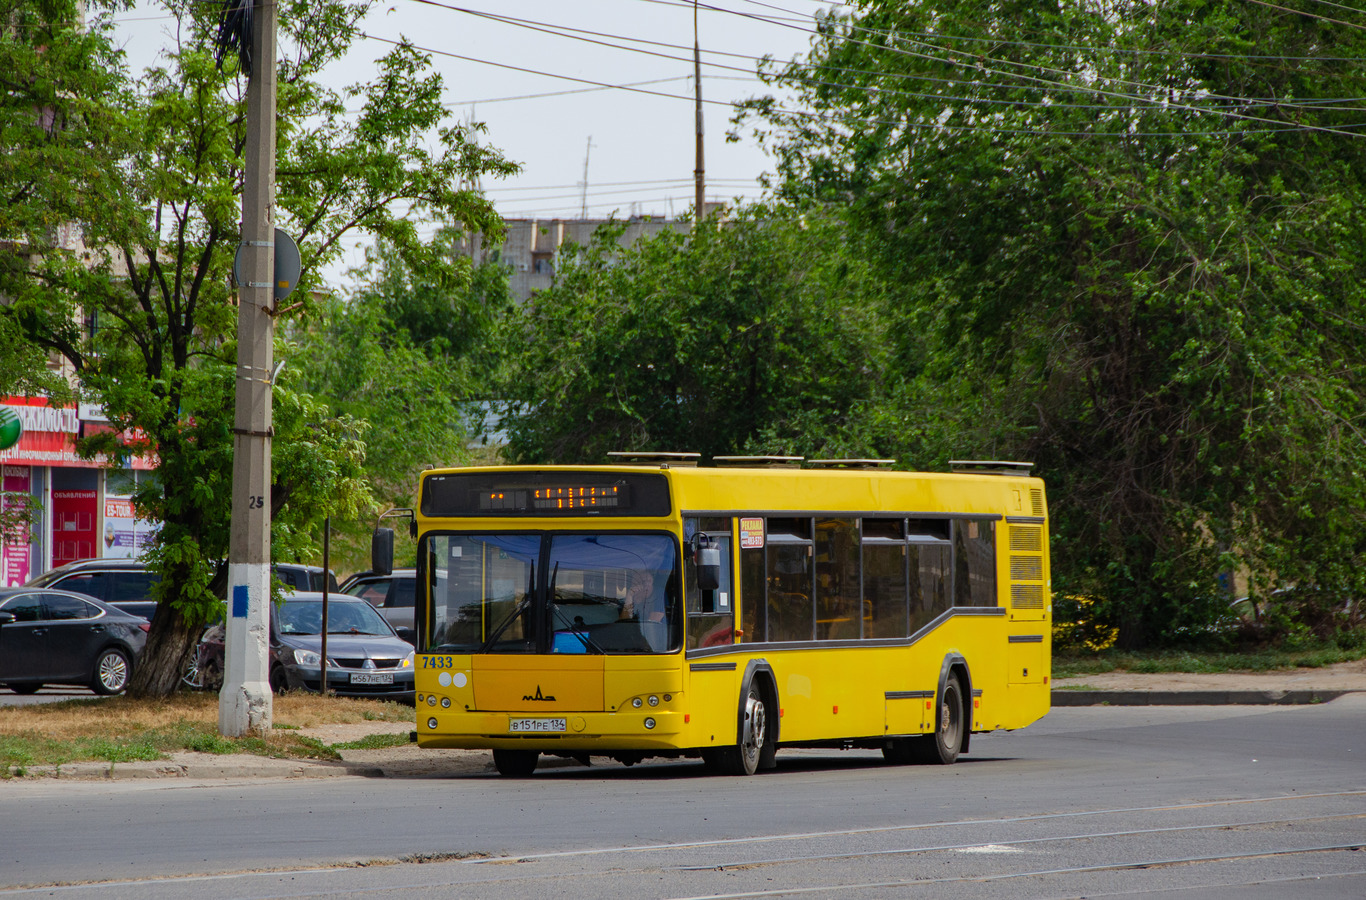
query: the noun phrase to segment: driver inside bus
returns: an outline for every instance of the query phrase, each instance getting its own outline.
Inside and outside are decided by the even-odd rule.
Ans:
[[[636,570],[632,575],[630,586],[622,603],[621,618],[643,622],[665,622],[665,601],[661,593],[655,591],[655,580],[653,572],[649,570]]]

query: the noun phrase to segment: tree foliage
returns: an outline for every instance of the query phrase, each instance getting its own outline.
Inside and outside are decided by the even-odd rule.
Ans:
[[[498,363],[490,333],[512,305],[505,269],[491,263],[472,268],[468,259],[450,252],[454,233],[443,229],[417,253],[401,254],[385,241],[370,250],[349,296],[330,299],[294,331],[286,354],[299,382],[313,396],[324,399],[329,415],[365,422],[366,478],[380,507],[411,506],[419,472],[434,465],[463,465],[473,460],[470,448],[478,426],[476,401],[489,397]],[[334,522],[342,536],[341,553],[352,567],[367,567],[372,520]]]
[[[136,694],[172,691],[193,644],[193,626],[214,615],[227,546],[236,311],[228,277],[239,238],[246,86],[230,61],[220,70],[209,51],[217,6],[173,0],[165,8],[177,19],[179,42],[136,80],[121,68],[100,20],[85,32],[69,68],[101,71],[34,88],[53,115],[52,152],[70,167],[47,167],[43,151],[12,161],[3,178],[11,197],[38,190],[55,198],[4,220],[0,237],[20,248],[0,271],[0,336],[18,330],[32,345],[69,359],[88,394],[99,401],[121,431],[141,436],[132,446],[107,436],[86,445],[92,451],[155,453],[159,462],[157,484],[134,497],[140,514],[163,522],[151,559],[163,573],[163,600],[132,689]],[[440,78],[411,46],[399,45],[377,61],[375,79],[335,91],[317,77],[351,47],[368,2],[283,5],[278,100],[277,221],[299,241],[305,267],[297,288],[306,314],[320,268],[338,255],[343,235],[359,229],[383,238],[402,255],[424,251],[411,219],[431,215],[497,234],[502,226],[485,199],[459,185],[515,168],[479,141],[477,128],[447,125]],[[282,385],[275,386],[274,497],[276,552],[296,553],[310,542],[323,515],[355,512],[367,499],[360,481],[361,425]],[[44,137],[30,129],[19,138],[40,145]],[[74,229],[79,241],[57,239],[62,228]],[[19,31],[20,41],[43,40],[37,32]],[[43,21],[48,6],[33,4],[34,16]],[[59,77],[36,65],[34,78]]]
[[[1172,639],[1209,619],[1226,602],[1215,573],[1237,568],[1250,572],[1254,591],[1299,581],[1361,596],[1366,506],[1363,382],[1363,152],[1357,114],[1339,101],[1361,95],[1366,32],[1325,21],[1307,4],[974,4],[945,0],[908,4],[869,0],[846,17],[829,15],[809,57],[771,68],[772,80],[798,92],[798,111],[765,98],[751,103],[751,118],[780,161],[782,195],[846,209],[866,251],[895,284],[905,389],[886,414],[896,419],[938,405],[938,427],[900,448],[907,458],[937,458],[946,451],[1034,459],[1051,486],[1056,589],[1093,598],[1090,607],[1116,626],[1126,647]]]
[[[599,462],[612,450],[696,451],[703,454],[778,453],[818,456],[843,454],[870,441],[862,410],[884,392],[882,296],[863,263],[845,253],[839,221],[779,207],[755,207],[727,222],[708,218],[687,234],[669,231],[621,250],[615,228],[603,228],[588,247],[565,250],[553,287],[537,294],[509,320],[500,342],[511,358],[506,397],[514,403],[503,425],[509,430],[509,455],[526,462]]]

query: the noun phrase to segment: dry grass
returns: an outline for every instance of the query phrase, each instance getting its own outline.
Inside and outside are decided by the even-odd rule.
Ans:
[[[46,704],[0,707],[0,777],[37,765],[55,765],[82,760],[126,761],[159,759],[180,750],[220,753],[249,753],[280,757],[337,758],[338,753],[327,745],[299,732],[322,725],[359,723],[369,721],[412,722],[413,709],[399,704],[301,694],[286,694],[273,699],[273,732],[266,737],[224,738],[217,733],[219,699],[215,693],[182,693],[162,700],[139,700],[122,696]]]

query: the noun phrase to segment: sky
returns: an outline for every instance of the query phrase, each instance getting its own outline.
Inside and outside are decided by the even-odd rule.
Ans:
[[[363,24],[368,37],[327,77],[338,87],[374,76],[374,61],[402,37],[428,52],[446,84],[446,101],[457,119],[473,119],[487,124],[484,140],[524,167],[519,175],[481,185],[505,218],[572,218],[581,216],[586,202],[589,217],[641,215],[672,216],[687,212],[694,200],[693,5],[681,0],[381,0]],[[698,12],[704,100],[727,102],[770,93],[754,76],[757,59],[767,54],[783,61],[804,53],[810,43],[813,13],[838,5],[816,0],[702,0]],[[732,109],[708,102],[704,110],[706,193],[708,201],[761,197],[760,177],[774,166],[748,131],[738,143],[725,142]],[[171,43],[172,19],[148,2],[115,18],[116,36],[137,71]],[[339,287],[345,271],[363,260],[363,237],[351,240],[346,260],[329,270],[327,278]],[[598,44],[535,30],[548,27],[579,29]],[[585,82],[631,86],[677,98],[617,89],[595,89]]]

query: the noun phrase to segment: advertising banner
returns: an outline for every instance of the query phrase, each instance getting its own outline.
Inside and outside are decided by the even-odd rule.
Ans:
[[[139,558],[156,529],[156,524],[136,518],[131,499],[106,495],[104,506],[103,556],[107,558]]]
[[[3,547],[0,551],[0,586],[8,587],[21,585],[27,582],[30,576],[30,537],[27,531],[3,535]],[[29,495],[31,483],[31,468],[26,466],[2,465],[0,469],[0,490],[7,495]],[[2,501],[7,508],[18,504],[7,496]]]

